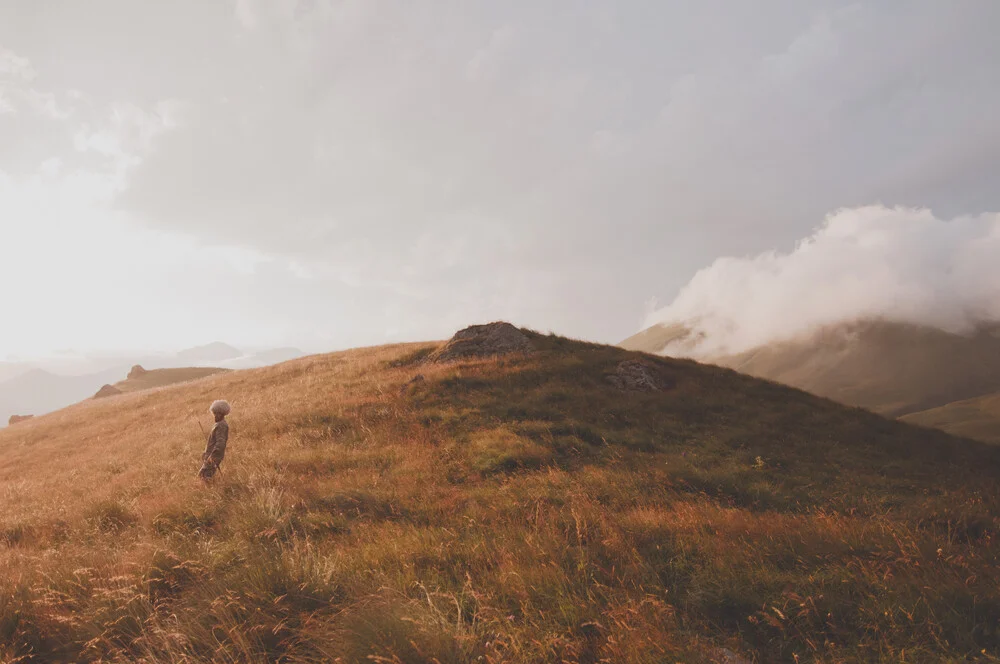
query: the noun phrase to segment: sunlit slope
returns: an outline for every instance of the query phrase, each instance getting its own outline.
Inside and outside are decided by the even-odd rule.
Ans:
[[[887,415],[898,416],[940,406],[955,401],[1000,391],[1000,335],[994,327],[971,335],[952,334],[934,328],[878,321],[865,321],[828,327],[804,338],[764,345],[738,354],[708,356],[704,361],[732,368],[747,374],[780,382],[850,405],[862,406]],[[659,326],[625,341],[622,345],[649,352],[661,352],[663,338],[684,339],[681,326]]]
[[[1000,393],[955,402],[936,408],[907,415],[902,418],[905,422],[941,429],[952,434],[993,443],[1000,443]]]
[[[115,388],[124,393],[133,392],[162,387],[200,379],[223,372],[228,370],[219,368],[190,367],[188,368],[177,368],[146,370],[139,372],[133,370],[127,379],[114,384]]]
[[[308,358],[269,368],[220,374],[188,384],[87,402],[0,432],[0,658],[27,661],[177,661],[594,662],[722,661],[721,647],[764,661],[996,661],[1000,612],[997,543],[999,449],[899,423],[727,370],[531,334],[537,351],[529,356],[449,364],[419,364],[431,346],[392,346]],[[232,402],[230,449],[217,482],[206,489],[195,480],[208,404],[218,397]],[[608,381],[628,358],[644,365],[661,390],[623,393]]]
[[[1000,390],[1000,337],[991,329],[968,336],[958,335],[927,327],[881,322],[870,322],[826,329],[805,341],[776,344],[735,356],[718,358],[718,363],[752,375],[779,381],[845,403],[863,406],[890,415],[897,416]]]
[[[653,353],[659,353],[669,345],[682,342],[690,338],[690,331],[686,326],[679,324],[657,324],[643,330],[623,341],[619,344],[623,349]]]

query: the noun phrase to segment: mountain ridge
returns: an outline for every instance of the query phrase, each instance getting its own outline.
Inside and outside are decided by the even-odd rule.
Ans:
[[[738,353],[701,355],[700,360],[797,387],[849,405],[864,407],[891,417],[907,416],[1000,391],[1000,333],[995,325],[983,325],[965,336],[930,327],[876,320],[862,320],[824,327],[794,339],[773,342]],[[649,352],[690,353],[695,349],[689,332],[682,324],[655,326],[622,342],[623,347]],[[995,426],[1000,431],[1000,417]]]

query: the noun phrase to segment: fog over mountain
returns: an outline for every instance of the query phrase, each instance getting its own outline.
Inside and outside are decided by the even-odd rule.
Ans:
[[[693,333],[676,352],[698,356],[738,353],[772,342],[786,340],[837,323],[876,319],[931,327],[959,334],[971,333],[980,325],[1000,322],[1000,214],[987,214],[941,219],[928,209],[869,207],[837,211],[826,218],[822,225],[788,252],[771,251],[750,257],[722,257],[696,273],[671,304],[650,312],[644,326],[681,324]]]
[[[1000,3],[984,0],[855,3],[837,0],[671,3],[636,0],[561,3],[434,0],[421,3],[279,0],[37,2],[7,0],[0,5],[0,277],[5,287],[0,356],[199,346],[222,338],[240,348],[293,346],[313,351],[398,340],[440,338],[471,322],[500,319],[598,341],[618,341],[637,329],[649,298],[671,303],[693,274],[722,256],[776,255],[744,266],[722,263],[678,300],[676,313],[706,313],[689,301],[707,289],[712,307],[730,307],[706,280],[730,280],[734,269],[781,300],[791,297],[766,274],[795,270],[796,255],[834,260],[834,246],[888,232],[887,242],[929,242],[862,259],[927,255],[894,268],[905,282],[911,265],[964,265],[961,254],[1000,209],[1000,39]],[[891,279],[891,311],[907,313],[947,294],[907,291]],[[847,282],[872,279],[845,256],[835,298],[857,299]],[[739,313],[750,339],[768,335],[770,322]],[[814,239],[819,250],[794,249],[831,212],[836,220]],[[913,216],[917,235],[887,229],[885,216]],[[970,289],[966,275],[947,279],[950,287]],[[877,213],[879,204],[925,212]],[[802,320],[823,320],[833,313],[808,311]],[[970,292],[959,299],[975,307],[983,299]],[[961,307],[958,324],[976,313]],[[777,306],[757,305],[765,318]]]

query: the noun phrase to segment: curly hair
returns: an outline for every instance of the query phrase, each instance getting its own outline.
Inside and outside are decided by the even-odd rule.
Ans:
[[[231,412],[231,406],[226,400],[216,400],[211,404],[209,411],[213,414],[225,416]]]

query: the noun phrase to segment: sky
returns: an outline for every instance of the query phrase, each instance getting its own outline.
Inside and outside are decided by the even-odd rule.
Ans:
[[[611,344],[630,335],[692,290],[693,278],[723,257],[760,265],[759,256],[793,254],[839,215],[864,222],[900,205],[909,211],[894,220],[932,218],[944,226],[1000,212],[1000,39],[1000,4],[992,0],[845,2],[826,0],[577,1],[193,0],[146,4],[126,0],[6,0],[0,4],[0,280],[5,317],[0,329],[0,359],[74,350],[173,349],[219,340],[246,346],[296,346],[312,351],[448,336],[468,324],[498,320]],[[835,273],[856,268],[859,254],[829,268]]]

